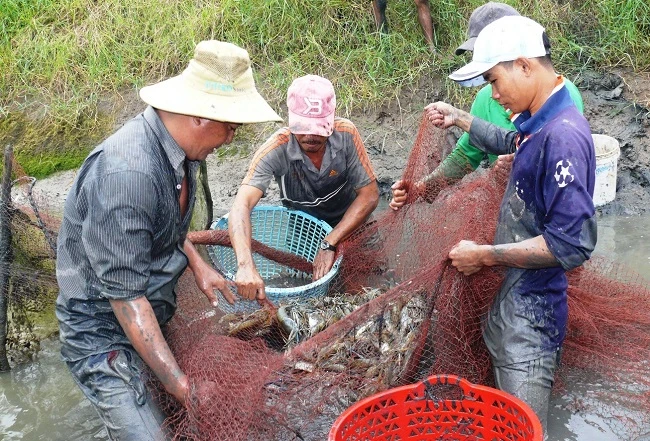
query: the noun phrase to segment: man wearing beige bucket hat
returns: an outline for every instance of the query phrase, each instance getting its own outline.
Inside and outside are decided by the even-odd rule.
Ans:
[[[58,242],[57,275],[60,291],[56,306],[63,357],[78,385],[97,410],[111,439],[144,441],[163,439],[160,427],[163,418],[144,386],[142,375],[144,363],[156,375],[168,392],[183,404],[190,398],[190,390],[205,390],[209,383],[195,383],[191,389],[189,379],[180,369],[161,332],[160,326],[170,320],[176,309],[175,286],[182,272],[189,265],[198,286],[216,306],[215,288],[231,302],[234,298],[224,279],[203,260],[186,238],[196,193],[196,175],[199,163],[220,146],[231,142],[240,124],[281,120],[256,90],[248,52],[232,44],[216,41],[203,41],[197,45],[193,58],[182,74],[142,89],[139,95],[149,106],[91,152],[79,171],[66,201]]]
[[[239,268],[235,280],[239,294],[248,299],[265,298],[264,283],[257,270],[252,257],[250,213],[265,193],[273,178],[278,184],[283,205],[304,211],[330,224],[334,228],[321,243],[321,247],[314,260],[313,279],[317,280],[325,275],[333,266],[338,245],[366,221],[378,204],[379,192],[374,172],[359,132],[352,122],[343,118],[335,118],[336,98],[333,86],[328,79],[315,75],[307,75],[294,80],[288,90],[287,103],[289,114],[289,126],[278,130],[256,152],[231,209],[229,220],[230,235],[237,258]]]

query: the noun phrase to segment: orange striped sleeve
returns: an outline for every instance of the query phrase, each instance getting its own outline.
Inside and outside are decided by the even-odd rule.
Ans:
[[[247,173],[242,182],[242,184],[248,184],[252,178],[259,161],[272,151],[282,145],[288,143],[289,139],[290,133],[288,128],[284,128],[275,132],[256,152],[252,160]]]
[[[348,133],[352,135],[355,148],[360,161],[365,171],[371,180],[372,181],[376,180],[375,173],[364,145],[359,132],[355,125],[350,121],[344,118],[340,118],[335,121],[335,129],[340,132]]]

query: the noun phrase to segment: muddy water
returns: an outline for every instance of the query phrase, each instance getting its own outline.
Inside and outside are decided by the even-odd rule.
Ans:
[[[108,439],[97,416],[76,386],[59,358],[59,346],[57,341],[43,342],[43,349],[33,363],[17,367],[10,373],[0,374],[0,439],[7,441],[23,440],[36,441],[80,441]],[[549,439],[567,441],[617,441],[621,439],[607,428],[606,414],[615,414],[615,405],[611,405],[612,412],[608,412],[608,403],[602,403],[603,415],[598,415],[575,411],[576,403],[587,395],[589,391],[603,386],[583,378],[569,384],[566,392],[553,397],[549,418]],[[650,216],[625,218],[607,217],[599,219],[599,239],[596,253],[626,264],[650,280]]]
[[[42,341],[42,349],[34,362],[16,367],[10,372],[0,374],[0,439],[4,441],[70,441],[109,440],[102,424],[94,410],[73,381],[66,367],[59,357],[59,344],[57,340]]]

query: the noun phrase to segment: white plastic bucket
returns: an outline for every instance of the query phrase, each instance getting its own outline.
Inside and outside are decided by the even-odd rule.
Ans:
[[[596,162],[595,183],[593,201],[596,207],[604,205],[614,200],[616,193],[617,167],[617,161],[620,155],[620,151],[619,142],[614,138],[610,136],[601,134],[592,134],[595,148],[596,158]]]

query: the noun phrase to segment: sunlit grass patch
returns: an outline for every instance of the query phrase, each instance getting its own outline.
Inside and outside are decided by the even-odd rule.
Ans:
[[[53,142],[52,135],[64,134],[85,151],[112,129],[98,113],[99,99],[132,90],[182,72],[198,41],[210,38],[231,41],[250,51],[259,88],[275,109],[282,110],[287,87],[295,77],[308,73],[321,74],[331,79],[337,89],[339,114],[346,116],[358,109],[372,109],[399,96],[404,86],[414,84],[423,76],[443,77],[467,61],[468,56],[456,57],[452,52],[465,38],[467,20],[472,10],[485,2],[472,0],[430,2],[435,27],[436,54],[429,51],[418,23],[413,1],[391,2],[388,7],[389,35],[376,32],[369,0],[291,0],[103,0],[3,0],[0,27],[0,91],[0,118],[23,118],[31,122],[32,136],[15,146],[18,151],[42,150],[45,156],[62,157],[70,153],[66,142]],[[554,45],[553,56],[559,71],[571,75],[587,68],[625,66],[640,70],[650,70],[650,8],[645,0],[608,0],[597,2],[577,1],[510,1],[515,8],[546,26]],[[74,166],[85,155],[73,156],[70,161],[51,160],[52,167],[36,167],[35,173],[49,173],[57,168]],[[473,94],[448,83],[447,89],[454,102],[468,105]],[[6,138],[8,123],[0,126]]]

